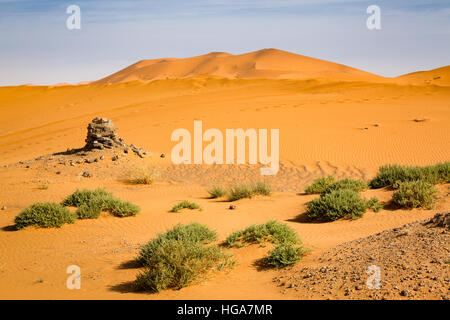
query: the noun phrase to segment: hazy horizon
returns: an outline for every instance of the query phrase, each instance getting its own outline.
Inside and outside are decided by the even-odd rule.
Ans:
[[[380,1],[348,0],[260,0],[218,0],[172,1],[168,4],[161,0],[146,1],[138,0],[62,1],[0,0],[0,86],[31,84],[77,83],[83,81],[94,81],[116,72],[140,60],[171,57],[182,58],[200,55],[215,51],[239,54],[267,48],[274,48],[346,65],[382,76],[393,77],[408,73],[442,67],[450,64],[450,5],[449,1],[433,0],[423,4],[416,0]],[[66,8],[73,3],[81,8],[81,30],[70,30],[66,28],[67,13]],[[369,5],[378,5],[381,9],[381,30],[367,30],[366,23],[368,16],[366,10]]]

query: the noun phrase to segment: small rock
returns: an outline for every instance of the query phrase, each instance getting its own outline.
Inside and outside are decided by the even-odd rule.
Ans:
[[[82,174],[82,176],[88,178],[92,177],[92,176],[88,171],[84,171]]]
[[[6,206],[2,206],[1,209],[2,210],[6,210],[8,208]]]
[[[236,206],[235,205],[231,205],[230,204],[229,209],[232,210],[236,209]]]
[[[165,158],[165,154],[164,153],[160,155],[161,158]]]
[[[116,161],[121,157],[119,155],[115,155],[112,157],[112,161]]]
[[[407,290],[402,290],[400,293],[401,296],[409,297],[411,296],[411,292],[410,291],[406,289]]]

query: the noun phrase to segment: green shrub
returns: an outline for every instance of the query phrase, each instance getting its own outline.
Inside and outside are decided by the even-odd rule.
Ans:
[[[270,196],[272,192],[270,187],[267,183],[263,182],[258,182],[253,186],[252,193],[256,195]]]
[[[204,246],[204,244],[217,240],[217,232],[210,230],[207,226],[197,223],[192,223],[187,225],[178,224],[172,229],[160,234],[141,247],[139,255],[136,260],[146,268],[144,272],[138,275],[135,284],[137,289],[158,292],[167,288],[174,288],[178,289],[187,286],[211,269],[231,265],[233,262],[228,255],[223,252],[219,247],[214,245]]]
[[[271,250],[265,258],[264,260],[266,264],[276,267],[283,267],[295,264],[296,262],[300,261],[305,253],[305,250],[301,247],[294,246],[292,243],[281,243]]]
[[[155,238],[151,240],[141,247],[139,255],[136,260],[141,264],[145,265],[148,258],[152,256],[162,242],[170,240],[188,241],[200,243],[204,244],[217,240],[217,233],[206,226],[198,223],[191,223],[187,225],[178,224],[172,229],[160,234]]]
[[[301,242],[294,230],[288,226],[279,222],[275,221],[270,221],[265,224],[256,225],[252,225],[241,231],[235,231],[226,238],[225,243],[229,246],[234,246],[238,247],[242,246],[246,243],[262,243],[266,241],[274,243],[296,243]]]
[[[109,211],[112,215],[122,217],[135,215],[141,211],[139,207],[129,202],[123,201],[117,198],[111,193],[103,189],[99,188],[95,190],[77,190],[62,201],[62,205],[67,206],[73,206],[78,207],[77,214],[79,219],[98,218],[102,211]]]
[[[370,181],[369,186],[373,188],[391,187],[398,188],[399,183],[407,181],[415,181],[419,180],[433,184],[446,182],[450,182],[450,162],[446,162],[433,165],[420,167],[416,166],[387,165],[380,167],[377,175]]]
[[[178,212],[183,209],[192,209],[190,210],[198,209],[201,211],[202,209],[198,204],[184,200],[184,201],[181,202],[177,204],[172,207],[171,212]]]
[[[228,198],[229,201],[236,201],[245,198],[252,198],[254,194],[253,193],[252,189],[249,185],[243,184],[239,184],[241,185],[235,185],[230,187]]]
[[[379,202],[379,200],[377,198],[373,197],[367,201],[367,205],[368,209],[373,209],[374,212],[379,212],[383,207]]]
[[[346,178],[346,179],[339,180],[329,185],[325,188],[324,193],[330,193],[333,191],[341,189],[347,189],[352,190],[356,192],[359,192],[367,189],[368,185],[363,181],[359,180],[351,179]]]
[[[102,209],[100,206],[93,205],[89,203],[83,203],[78,207],[77,212],[76,212],[79,219],[95,219],[99,217],[101,213]]]
[[[146,267],[145,271],[138,275],[135,282],[136,289],[141,290],[147,290],[153,292],[157,292],[169,288],[179,289],[185,287],[204,275],[213,268],[219,268],[230,264],[230,256],[226,254],[217,246],[204,246],[198,242],[178,240],[164,240],[156,247],[152,255],[146,258]]]
[[[393,195],[393,199],[394,203],[401,207],[409,208],[413,208],[424,207],[430,209],[432,209],[437,196],[436,195],[437,191],[434,186],[430,183],[419,180],[417,181],[406,181],[399,184],[399,188]]]
[[[328,193],[324,193],[318,198],[312,200],[311,202],[307,203],[307,210],[306,214],[311,220],[332,221],[342,218],[348,217],[354,219],[362,217],[374,200],[367,202],[355,191],[346,189],[339,189]]]
[[[96,198],[109,198],[113,197],[112,193],[110,193],[103,189],[99,188],[95,190],[82,189],[84,190],[76,190],[75,192],[64,199],[61,204],[64,206],[71,206],[78,207],[82,204],[84,203],[88,203],[91,199]]]
[[[140,212],[140,207],[128,201],[124,201],[117,199],[116,200],[112,202],[110,207],[105,209],[111,213],[113,215],[119,217],[124,217],[131,216],[135,215]]]
[[[236,201],[245,198],[251,198],[255,195],[260,195],[267,196],[271,195],[272,192],[270,187],[267,183],[263,182],[258,182],[251,184],[242,184],[234,185],[229,188],[229,192],[228,199],[230,201]]]
[[[15,219],[15,226],[17,230],[21,229],[31,225],[35,225],[43,228],[54,227],[60,227],[66,223],[73,223],[76,219],[75,215],[68,210],[57,203],[49,202],[47,203],[36,203],[29,207],[23,210]]]
[[[210,195],[210,198],[214,199],[215,198],[220,198],[226,195],[226,190],[220,186],[214,186],[207,190]]]
[[[326,188],[335,183],[336,181],[334,177],[333,176],[329,176],[327,177],[322,177],[315,179],[311,185],[306,187],[305,189],[305,193],[310,194],[319,194],[324,192]]]

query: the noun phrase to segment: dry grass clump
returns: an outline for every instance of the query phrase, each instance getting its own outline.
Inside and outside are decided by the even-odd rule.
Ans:
[[[267,183],[263,182],[257,182],[250,184],[241,184],[233,185],[229,187],[228,196],[228,201],[236,201],[245,198],[251,198],[256,195],[268,196],[272,193],[271,188]]]
[[[214,199],[216,198],[220,198],[226,195],[227,193],[226,189],[220,186],[214,186],[209,189],[206,191],[210,194],[210,198]]]
[[[133,168],[128,171],[126,179],[129,183],[141,185],[148,185],[153,183],[159,174],[159,170],[155,168],[151,169],[146,166],[142,166],[144,167],[137,167]]]

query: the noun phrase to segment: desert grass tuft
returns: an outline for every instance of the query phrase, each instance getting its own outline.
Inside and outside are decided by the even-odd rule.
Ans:
[[[50,187],[49,186],[48,184],[39,184],[38,186],[37,184],[37,189],[40,190],[46,190]]]
[[[210,197],[211,199],[220,198],[225,196],[227,192],[226,193],[226,189],[220,186],[214,186],[207,190],[210,195]]]
[[[239,184],[233,185],[229,188],[228,197],[228,201],[233,202],[231,201],[236,201],[245,198],[251,198],[256,195],[260,195],[267,196],[271,195],[272,192],[270,187],[267,183],[263,182],[255,182],[257,183],[245,184]]]
[[[431,184],[446,183],[450,183],[450,162],[448,161],[442,163],[438,163],[434,165],[424,166],[403,166],[394,164],[390,165],[381,166],[377,175],[370,181],[369,186],[372,188],[392,187],[396,190],[401,182],[414,181],[420,180]]]
[[[240,247],[247,243],[262,243],[266,242],[277,243],[290,243],[294,244],[301,241],[294,230],[285,224],[275,221],[270,221],[266,223],[258,225],[252,225],[241,231],[235,231],[226,238],[225,243],[227,246]]]
[[[155,168],[151,169],[145,166],[143,167],[137,167],[133,168],[128,171],[126,180],[130,183],[132,184],[143,185],[148,185],[153,183],[158,175],[158,170]]]
[[[201,211],[202,211],[202,208],[197,204],[193,202],[190,202],[186,200],[182,201],[172,207],[171,212],[178,212],[183,209],[188,209],[193,210],[197,209]]]

